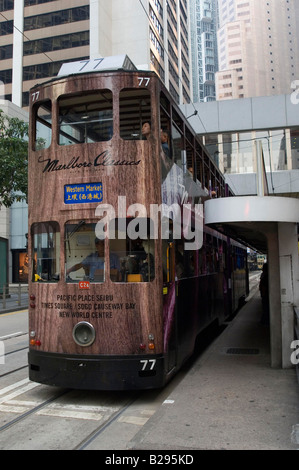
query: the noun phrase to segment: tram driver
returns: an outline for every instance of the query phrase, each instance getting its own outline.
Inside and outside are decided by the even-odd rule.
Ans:
[[[104,252],[105,251],[104,240],[97,239],[96,237],[95,242],[96,252],[92,253],[79,263],[78,263],[67,269],[66,274],[67,276],[71,273],[83,268],[86,274],[88,274],[89,280],[94,281],[103,282],[104,280],[105,257]],[[120,263],[118,257],[114,253],[110,253],[110,276],[113,281],[120,281]]]

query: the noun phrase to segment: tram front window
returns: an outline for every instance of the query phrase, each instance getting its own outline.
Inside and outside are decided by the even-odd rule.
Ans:
[[[111,222],[109,234],[110,234],[110,255],[116,255],[120,263],[120,274],[117,280],[113,277],[112,269],[110,269],[111,276],[111,280],[116,280],[123,282],[149,282],[153,280],[155,276],[155,240],[150,238],[150,228],[149,219],[139,218],[141,219],[116,219]]]
[[[67,282],[76,282],[84,280],[89,280],[92,282],[104,282],[105,278],[105,241],[96,239],[95,232],[95,228],[96,224],[92,223],[86,223],[83,221],[67,224],[65,228],[65,253],[66,259],[65,272]]]
[[[122,89],[119,96],[119,102],[120,110],[119,108],[120,124],[120,135],[123,140],[143,140],[142,128],[143,124],[151,121],[151,97],[150,92],[146,89],[140,88],[138,89]],[[144,79],[145,83],[148,79]]]
[[[32,240],[33,244],[32,249],[32,264],[33,282],[43,281],[44,282],[59,282],[60,266],[60,236],[58,223],[52,222],[34,223],[31,229]]]
[[[87,143],[109,141],[113,135],[113,99],[111,90],[103,90],[99,90],[95,93],[81,93],[80,95],[64,96],[60,97],[58,101],[59,105],[59,145],[67,145]]]
[[[33,142],[34,146],[34,150],[39,150],[48,148],[51,144],[52,134],[52,108],[51,101],[47,100],[47,101],[37,104],[33,109],[34,123],[35,133]]]

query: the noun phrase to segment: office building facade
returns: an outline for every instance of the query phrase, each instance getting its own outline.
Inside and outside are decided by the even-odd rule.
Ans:
[[[193,102],[203,102],[214,101],[216,98],[215,75],[218,69],[217,34],[218,23],[217,6],[217,0],[190,0],[191,39],[192,69],[193,91]]]
[[[273,1],[261,0],[218,0],[219,12],[218,49],[219,61],[219,70],[216,77],[217,100],[277,95],[290,93],[291,84],[299,75],[299,58],[296,51],[299,38],[298,20],[299,10],[298,0],[277,0]]]
[[[62,63],[67,62],[114,55],[127,54],[135,65],[154,70],[158,73],[178,103],[190,102],[191,98],[189,35],[189,0],[110,0],[71,0],[67,2],[60,0],[0,0],[0,37],[1,41],[0,72],[0,79],[4,84],[3,96],[22,108],[28,106],[30,87],[56,76]]]
[[[7,113],[14,115],[19,107],[25,113],[29,103],[29,91],[31,87],[55,77],[63,63],[101,57],[126,54],[137,67],[156,71],[178,103],[186,103],[191,101],[192,91],[190,64],[190,43],[189,0],[68,0],[0,0],[0,86],[0,97],[3,101],[12,105],[7,107]],[[9,282],[26,282],[21,270],[26,254],[27,208],[26,203],[16,203],[8,210],[1,208],[0,219],[0,250],[9,250]],[[27,116],[23,115],[22,120],[27,120]]]

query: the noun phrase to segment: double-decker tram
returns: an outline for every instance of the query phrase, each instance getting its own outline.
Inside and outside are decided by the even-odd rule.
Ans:
[[[228,193],[222,176],[199,139],[155,72],[137,70],[126,56],[65,64],[57,78],[34,87],[30,94],[29,190],[28,194],[30,279],[29,330],[30,334],[29,377],[36,382],[69,388],[107,390],[162,388],[192,353],[198,334],[214,321],[222,322],[237,306],[247,289],[246,248],[203,224],[203,202],[210,197],[225,197]]]

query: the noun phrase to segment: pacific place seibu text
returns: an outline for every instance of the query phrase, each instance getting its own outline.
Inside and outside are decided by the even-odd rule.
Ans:
[[[97,294],[75,294],[73,295],[65,294],[63,295],[55,295],[57,302],[41,302],[42,308],[58,310],[57,311],[60,318],[75,318],[88,319],[92,318],[105,319],[111,319],[113,311],[121,311],[123,310],[132,312],[136,307],[136,303],[130,302],[113,302],[114,297],[110,294],[103,295]]]
[[[88,294],[83,294],[75,295],[77,294],[71,295],[64,294],[62,295],[57,295],[56,300],[59,301],[68,301],[66,302],[75,301],[89,301],[87,302],[94,301],[104,301],[108,302],[109,301],[113,301],[113,295],[108,295]]]

